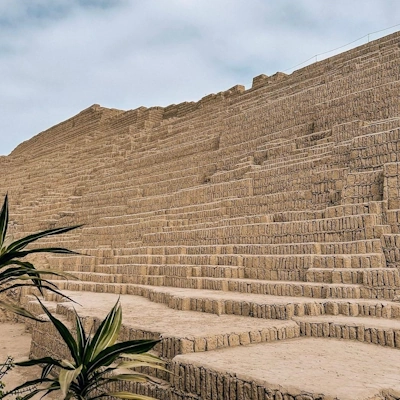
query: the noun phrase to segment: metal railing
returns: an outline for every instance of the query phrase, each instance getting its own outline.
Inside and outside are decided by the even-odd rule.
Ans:
[[[397,24],[390,27],[380,30],[372,32],[369,33],[357,39],[346,44],[331,50],[321,53],[317,54],[302,62],[294,66],[283,71],[282,72],[294,71],[297,68],[303,66],[310,65],[314,63],[322,60],[328,57],[329,56],[325,57],[324,56],[342,49],[362,40],[367,39],[366,43],[370,42],[371,35],[372,35],[386,31],[400,26],[400,24]],[[373,40],[378,39],[377,37]],[[320,57],[323,56],[322,58]]]

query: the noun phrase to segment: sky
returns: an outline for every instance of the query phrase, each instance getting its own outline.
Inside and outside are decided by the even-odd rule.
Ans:
[[[272,75],[279,71],[287,73],[306,65],[400,30],[400,1],[395,0],[112,0],[0,0],[0,155],[7,155],[20,143],[94,104],[125,110],[134,109],[141,106],[164,106],[185,101],[196,101],[209,94],[226,90],[239,83],[250,89],[253,77],[261,74]]]

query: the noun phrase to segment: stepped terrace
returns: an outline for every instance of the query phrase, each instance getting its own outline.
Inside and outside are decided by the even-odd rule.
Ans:
[[[85,224],[80,230],[47,240],[47,244],[60,245],[84,253],[77,256],[48,256],[40,260],[44,266],[73,273],[79,280],[56,280],[60,289],[83,305],[77,309],[88,325],[102,317],[120,294],[124,312],[123,338],[163,338],[156,349],[172,371],[166,386],[138,385],[135,390],[164,400],[237,399],[259,400],[400,399],[400,370],[397,365],[400,352],[400,32],[291,73],[255,77],[251,89],[238,85],[226,91],[206,96],[198,102],[123,111],[94,105],[18,146],[9,156],[0,159],[2,194],[9,193],[13,231],[16,236],[58,226]],[[49,326],[33,325],[32,356],[66,353]],[[48,293],[45,304],[69,323],[72,317],[71,304]],[[21,301],[34,312],[40,310],[31,292],[23,291]]]

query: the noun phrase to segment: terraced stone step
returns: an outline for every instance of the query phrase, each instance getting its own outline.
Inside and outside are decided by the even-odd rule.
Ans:
[[[64,271],[71,274],[84,281],[119,283],[133,283],[169,286],[201,288],[206,288],[216,282],[218,290],[228,290],[234,279],[247,279],[244,281],[254,284],[254,279],[262,285],[266,284],[265,280],[280,281],[325,283],[342,284],[354,284],[392,288],[400,287],[400,276],[397,268],[342,268],[338,269],[316,268],[301,270],[283,270],[249,269],[240,267],[220,266],[191,266],[125,265],[101,265],[99,266],[79,266],[72,270],[64,269]]]
[[[196,243],[201,245],[220,244],[226,245],[230,243],[241,244],[276,244],[308,242],[345,242],[370,239],[379,239],[384,232],[384,226],[377,226],[377,217],[373,213],[309,221],[281,222],[235,226],[214,227],[205,229],[176,230],[172,232],[145,233],[142,238],[144,244],[152,246],[156,243],[166,246],[173,246],[179,243],[184,246]]]
[[[130,320],[127,326],[125,322],[122,335],[132,335],[132,328],[137,324],[136,329],[142,332],[137,335],[143,337],[163,337],[167,344],[162,344],[170,349],[161,351],[165,357],[171,358],[177,354],[200,351],[210,351],[218,348],[287,339],[302,336],[306,336],[352,340],[384,346],[400,348],[400,320],[389,319],[391,315],[382,313],[384,305],[376,309],[377,304],[364,304],[364,309],[374,310],[373,318],[358,316],[355,307],[347,303],[336,304],[336,312],[345,312],[341,315],[333,314],[293,316],[291,321],[273,321],[263,319],[256,322],[252,319],[229,315],[215,316],[203,313],[199,314],[192,311],[180,311],[167,309],[164,305],[152,303],[142,297],[121,295],[121,303],[124,307],[124,315]],[[107,307],[111,308],[116,298],[116,295],[86,293],[66,291],[65,294],[77,301],[79,305],[64,301],[57,303],[49,301],[43,302],[51,311],[62,315],[70,322],[74,321],[74,308],[85,319],[86,329],[90,329],[90,321],[101,318]],[[27,296],[26,301],[29,310],[37,315],[43,312],[37,300],[31,296]],[[177,318],[181,324],[169,324]],[[199,327],[199,323],[208,327],[205,331]],[[196,329],[200,332],[197,336],[193,333]],[[96,310],[91,306],[95,300]],[[138,314],[138,309],[147,311]],[[377,309],[381,312],[377,320]],[[155,318],[156,313],[159,317]]]
[[[269,255],[239,255],[240,265],[245,266],[246,276],[250,277],[258,275],[260,271],[277,270],[306,270],[310,268],[335,268],[339,269],[348,268],[361,268],[365,269],[374,268],[386,268],[386,260],[383,253],[367,253],[365,254],[297,254],[283,255],[279,254]],[[220,264],[223,264],[223,258]],[[233,256],[230,257],[234,260]]]
[[[318,400],[391,400],[400,398],[400,385],[398,377],[398,362],[399,350],[392,348],[374,347],[364,343],[340,341],[335,339],[297,338],[287,341],[258,344],[244,347],[222,349],[203,353],[195,353],[180,355],[174,358],[173,370],[185,379],[176,378],[173,382],[179,390],[189,393],[191,399],[243,399],[258,400],[263,399]]]
[[[374,276],[371,271],[379,274],[379,279],[383,281],[382,285],[394,286],[400,283],[396,268],[386,268],[386,264],[374,264],[369,257],[357,257],[356,261],[363,261],[359,263],[353,262],[351,257],[346,256],[342,259],[339,257],[330,263],[328,258],[321,267],[320,262],[313,262],[313,256],[309,257],[302,256],[296,257],[274,256],[274,260],[270,257],[268,265],[266,259],[253,257],[252,262],[257,262],[255,266],[249,264],[248,260],[242,258],[240,263],[246,266],[226,265],[205,265],[188,263],[176,264],[165,264],[161,262],[156,264],[144,263],[135,264],[129,263],[107,264],[99,264],[100,260],[94,258],[78,259],[70,259],[66,262],[59,258],[57,263],[52,258],[49,264],[51,268],[71,272],[86,272],[112,274],[125,274],[131,277],[139,275],[159,275],[171,278],[177,277],[198,278],[241,278],[261,280],[281,280],[335,283],[339,283],[340,276],[347,277],[350,273],[353,277],[351,281],[346,277],[344,283],[360,283],[367,282],[367,276]],[[364,275],[361,270],[367,271]],[[347,266],[343,260],[348,261]],[[333,269],[332,264],[337,267]]]
[[[85,328],[89,330],[93,322],[103,319],[118,299],[122,305],[123,321],[119,340],[127,340],[149,338],[162,338],[162,343],[156,347],[161,356],[170,359],[179,354],[202,351],[208,351],[226,347],[242,346],[254,343],[260,343],[294,338],[300,335],[299,325],[295,321],[281,320],[257,320],[256,325],[253,318],[231,315],[223,315],[219,316],[207,313],[200,313],[193,311],[181,311],[170,309],[166,305],[154,303],[140,296],[90,293],[67,291],[64,293],[80,304],[62,301],[54,304],[52,308],[56,307],[57,313],[72,323],[75,317],[74,308],[83,319]],[[27,308],[39,315],[43,313],[36,299],[28,295],[27,302]]]
[[[384,255],[381,251],[380,253],[349,254],[328,254],[314,255],[312,260],[313,262],[312,264],[313,268],[360,268],[364,269],[375,268],[386,268],[386,260]]]
[[[383,249],[386,259],[389,265],[397,266],[400,265],[400,234],[394,233],[396,234],[387,234],[383,235],[382,240],[384,244]]]
[[[373,342],[385,350],[398,342],[399,304],[395,300],[400,295],[398,238],[392,234],[400,233],[399,158],[399,33],[288,74],[279,73],[271,77],[257,77],[251,90],[240,87],[190,103],[124,112],[95,106],[35,137],[2,159],[3,193],[12,193],[16,216],[15,233],[32,232],[66,220],[87,224],[77,235],[46,239],[43,243],[90,250],[90,256],[48,257],[49,266],[76,273],[83,282],[55,280],[62,287],[96,292],[84,294],[95,301],[109,292],[138,294],[175,313],[169,322],[182,329],[180,314],[197,311],[193,319],[202,333],[184,337],[171,335],[160,347],[163,355],[172,356],[187,347],[192,351],[209,350],[205,362],[176,362],[176,386],[164,398],[168,400],[240,399],[253,400],[367,399],[400,398],[379,393],[378,386],[397,388],[398,380],[395,358],[380,351],[376,358],[361,359],[366,347],[345,348],[349,360],[338,349],[322,349],[320,358],[313,358],[329,339],[297,351],[279,352],[279,364],[273,364],[272,347],[237,353],[258,334],[242,326],[233,338],[217,322],[233,315],[243,321],[252,318],[252,330],[257,323],[286,322],[297,316],[302,334],[327,332],[332,336]],[[37,342],[57,350],[54,333],[38,325]],[[125,328],[126,337],[143,337],[161,333]],[[211,358],[227,344],[231,353],[219,364]],[[55,309],[65,318],[71,318],[70,304],[64,302]],[[200,336],[215,322],[223,337],[210,332],[211,338]],[[144,303],[128,303],[130,311],[143,313]],[[350,317],[358,317],[355,326],[346,325]],[[268,337],[283,338],[280,328]],[[368,378],[359,379],[359,371],[368,371]],[[162,318],[163,312],[158,310],[152,320]],[[280,384],[295,384],[284,392]],[[372,379],[383,370],[387,376]],[[333,317],[322,322],[317,317]],[[364,323],[365,316],[375,316]]]
[[[116,276],[123,274],[128,278],[140,275],[146,275],[174,277],[179,277],[188,278],[192,277],[233,278],[244,278],[244,267],[226,266],[218,266],[164,265],[146,265],[138,264],[134,265],[130,264],[125,265],[121,264],[109,264],[107,265],[85,266],[79,265],[72,270],[65,268],[64,271],[74,274],[84,273],[101,274],[108,274]]]
[[[351,268],[331,269],[321,268],[310,268],[306,273],[306,282],[320,282],[342,284],[360,284],[365,286],[395,288],[399,287],[400,283],[400,276],[397,268],[363,268],[361,269]]]
[[[306,255],[323,256],[327,257],[337,255],[339,258],[350,255],[363,254],[382,254],[382,244],[380,239],[369,239],[367,240],[345,242],[319,242],[276,244],[255,244],[250,247],[244,244],[239,244],[204,246],[169,246],[165,247],[157,246],[142,246],[141,242],[131,242],[127,243],[130,247],[111,248],[111,246],[83,247],[81,253],[85,255],[80,257],[76,256],[66,258],[65,256],[49,255],[48,259],[54,262],[54,266],[61,265],[65,262],[72,260],[79,262],[84,262],[90,258],[89,256],[104,260],[113,260],[119,257],[137,256],[142,256],[143,260],[150,261],[150,256],[157,255],[164,255],[167,257],[173,255],[187,255],[198,256],[205,255],[210,256],[214,255],[223,256],[230,256],[232,259],[236,257],[254,257],[270,255],[284,256],[295,255]],[[390,242],[385,242],[385,246],[390,247],[396,247],[394,239]],[[127,257],[123,261],[128,262]]]
[[[157,303],[165,304],[174,309],[183,310],[189,310],[210,313],[219,315],[226,314],[249,316],[256,318],[277,319],[289,319],[293,316],[314,315],[336,315],[340,314],[352,316],[375,316],[385,318],[400,318],[400,304],[389,300],[379,299],[326,298],[314,297],[279,296],[260,294],[250,294],[243,293],[201,289],[196,290],[183,288],[128,284],[122,284],[83,282],[54,281],[62,291],[86,291],[97,293],[131,294],[145,297]]]
[[[130,283],[112,283],[113,277],[106,274],[101,274],[98,276],[89,274],[94,282],[84,281],[70,281],[58,280],[57,284],[61,289],[74,290],[86,290],[99,292],[124,293],[129,293],[135,285],[158,286],[166,286],[178,288],[203,289],[207,290],[224,291],[254,294],[263,294],[275,296],[281,296],[325,298],[338,298],[355,299],[364,298],[368,299],[373,298],[393,298],[396,293],[396,288],[389,287],[377,288],[370,288],[357,284],[337,284],[295,281],[277,281],[245,279],[211,278],[189,278],[158,276],[136,276],[124,278]]]
[[[295,317],[292,319],[300,324],[301,336],[332,338],[348,340],[355,340],[367,343],[395,348],[400,348],[400,321],[381,318],[353,317],[338,315],[334,316],[330,315],[323,315],[319,316],[311,316]]]
[[[82,256],[73,258],[55,257],[48,258],[51,268],[73,271],[125,274],[134,275],[165,275],[171,277],[179,276],[183,277],[240,278],[245,278],[267,280],[285,280],[314,281],[311,277],[311,271],[327,270],[323,275],[327,277],[331,275],[331,271],[336,270],[338,275],[345,275],[340,270],[354,269],[363,270],[378,269],[387,270],[384,254],[343,255],[301,255],[211,255],[173,256],[155,255],[121,256],[100,258]],[[390,273],[395,276],[394,269]]]
[[[284,269],[309,268],[313,266],[319,268],[369,268],[386,267],[386,260],[383,253],[366,253],[364,254],[337,254],[333,255],[311,254],[230,254],[224,255],[220,254],[174,255],[147,255],[115,256],[113,259],[115,264],[159,264],[166,265],[170,264],[193,265],[228,266],[242,266],[247,268]]]
[[[153,275],[146,271],[137,275],[127,275],[123,273],[86,272],[68,271],[64,271],[84,281],[111,283],[134,284],[144,284],[160,286],[168,286],[199,289],[230,290],[230,287],[237,284],[237,279],[242,279],[244,283],[249,283],[253,285],[254,281],[245,280],[243,270],[236,270],[229,268],[217,268],[216,272],[213,267],[208,270],[205,268],[195,267],[191,269],[199,268],[191,276],[155,274]],[[280,277],[282,281],[301,282],[305,281],[305,273],[300,274],[300,271],[276,271],[274,277],[276,282]],[[256,281],[265,285],[266,281],[261,280]],[[205,276],[201,275],[200,271],[206,271]],[[95,271],[101,271],[101,268],[96,267]],[[119,271],[128,270],[130,268],[124,268]],[[65,279],[59,276],[58,279]],[[52,278],[57,279],[57,277]]]
[[[301,165],[304,169],[304,171],[310,170],[316,165],[318,165],[326,160],[330,160],[332,153],[331,151],[334,144],[330,143],[327,147],[321,150],[317,148],[315,151],[306,150],[297,155],[290,155],[286,157],[280,157],[275,159],[272,164],[269,159],[263,162],[258,171],[261,175],[264,171],[269,173],[273,171],[278,172],[282,168],[287,168],[293,165]],[[251,176],[251,172],[245,174]],[[309,149],[314,150],[313,147]]]

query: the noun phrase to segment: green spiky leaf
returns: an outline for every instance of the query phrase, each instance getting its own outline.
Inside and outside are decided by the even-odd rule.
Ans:
[[[133,340],[131,341],[122,342],[114,345],[103,350],[93,361],[88,364],[88,373],[102,366],[108,366],[118,358],[121,353],[144,353],[152,349],[160,340]]]
[[[0,248],[2,248],[6,237],[8,224],[9,217],[8,212],[8,194],[6,194],[0,214]]]
[[[136,400],[155,400],[154,398],[142,395],[135,394],[128,392],[112,392],[108,395],[121,399]]]
[[[38,322],[44,322],[43,320],[38,318],[27,310],[21,307],[15,305],[11,303],[3,301],[0,300],[0,307],[6,310],[21,316],[24,317],[34,320]]]
[[[86,362],[94,360],[97,355],[102,351],[108,347],[114,344],[118,336],[122,320],[122,314],[120,304],[119,306],[119,299],[117,302],[100,325],[95,334],[92,340],[88,350]]]
[[[153,348],[159,340],[137,340],[115,343],[116,338],[120,330],[122,314],[118,300],[94,334],[93,338],[85,333],[82,323],[75,310],[75,322],[77,334],[76,342],[64,324],[52,315],[48,309],[38,300],[44,311],[61,336],[74,358],[74,362],[63,360],[56,360],[50,357],[19,362],[15,365],[24,366],[43,365],[41,377],[37,382],[48,383],[47,387],[39,388],[37,393],[41,392],[45,395],[56,390],[61,390],[63,399],[70,399],[75,398],[92,400],[105,398],[112,395],[101,388],[112,382],[123,381],[143,382],[150,381],[158,382],[153,378],[143,373],[120,368],[121,361],[113,362],[118,358],[122,356],[129,358],[124,362],[137,367],[151,367],[166,370],[161,366],[163,362],[156,357],[145,352]],[[154,400],[150,397],[127,392],[115,392],[115,397],[123,399]],[[91,359],[86,354],[93,354],[93,349],[103,348],[92,361],[84,362]],[[49,372],[56,367],[61,367],[57,376],[50,377]],[[91,343],[96,337],[95,344]]]
[[[29,235],[14,242],[10,244],[7,248],[8,252],[13,252],[21,250],[27,246],[27,245],[45,237],[66,233],[72,230],[82,227],[84,225],[76,225],[69,227],[63,227],[50,229]]]
[[[27,360],[25,361],[15,362],[15,365],[23,367],[38,365],[42,365],[43,364],[55,366],[62,368],[66,368],[68,369],[66,365],[59,360],[57,360],[51,357],[42,357],[44,358]]]
[[[73,358],[77,365],[79,365],[81,360],[80,360],[78,352],[77,344],[75,340],[71,334],[69,329],[58,319],[52,315],[50,311],[46,308],[39,298],[36,297],[45,313],[50,319],[50,320],[61,336],[68,348]]]
[[[80,365],[79,367],[73,370],[63,369],[60,370],[59,375],[59,382],[61,391],[64,397],[66,397],[69,391],[70,386],[71,384],[74,380],[80,373],[84,365]]]

